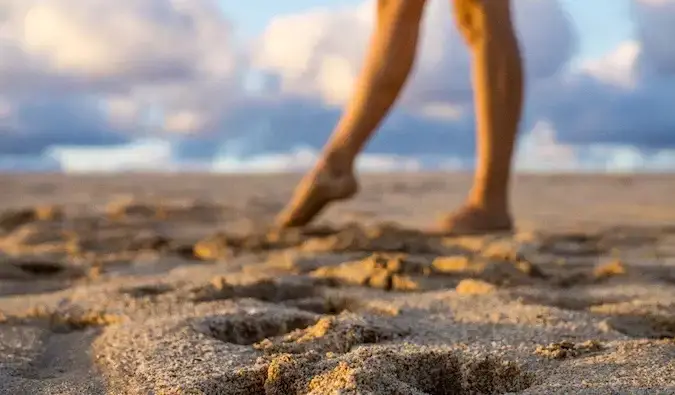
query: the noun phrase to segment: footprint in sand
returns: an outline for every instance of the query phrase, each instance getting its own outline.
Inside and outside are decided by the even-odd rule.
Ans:
[[[525,390],[534,383],[534,376],[522,370],[518,365],[492,357],[482,358],[466,358],[451,351],[428,349],[416,345],[402,350],[394,349],[361,349],[343,356],[324,359],[318,353],[303,355],[282,355],[274,358],[264,373],[266,378],[261,392],[271,395],[279,395],[291,393],[340,393],[349,390],[359,393],[389,394],[418,394],[443,395],[496,394],[518,392]]]
[[[358,345],[373,344],[390,341],[404,337],[408,332],[392,327],[377,320],[352,314],[340,314],[342,315],[324,317],[314,321],[313,325],[309,325],[289,333],[281,338],[269,338],[259,342],[255,345],[256,349],[262,350],[269,354],[278,354],[285,353],[300,354],[309,352],[332,353],[347,353]]]
[[[0,279],[9,280],[17,280],[56,279],[73,279],[85,276],[84,271],[79,268],[48,260],[41,260],[25,258],[18,258],[3,256],[0,255]]]
[[[196,325],[196,329],[200,332],[227,343],[242,345],[251,345],[271,337],[281,336],[297,329],[305,328],[315,323],[317,318],[313,314],[296,311],[281,311],[275,314],[267,313],[255,313],[244,315],[222,316],[207,317]]]
[[[606,327],[610,328],[633,338],[662,339],[675,339],[675,317],[669,316],[647,315],[620,315],[608,318],[605,322]]]
[[[193,297],[196,302],[206,302],[218,300],[249,298],[257,299],[262,301],[276,303],[297,299],[304,299],[321,295],[320,294],[314,283],[284,282],[267,279],[243,285],[234,285],[228,282],[226,278],[221,277],[217,277],[212,280],[210,284],[196,288],[193,292]]]

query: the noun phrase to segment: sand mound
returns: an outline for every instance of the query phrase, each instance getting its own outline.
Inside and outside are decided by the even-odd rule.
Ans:
[[[279,207],[275,199],[243,194],[221,206],[208,199],[175,199],[180,182],[162,186],[168,197],[115,198],[111,204],[53,205],[57,200],[5,210],[0,224],[0,393],[113,394],[454,394],[675,393],[675,227],[659,225],[604,226],[549,229],[553,221],[546,217],[536,231],[478,237],[439,237],[387,221],[412,205],[412,193],[431,202],[435,193],[411,180],[405,189],[398,180],[382,181],[377,190],[402,200],[393,209],[372,193],[352,205],[365,212],[378,201],[367,224],[335,223],[279,232],[269,231],[264,225]],[[87,183],[83,180],[64,192],[66,197]],[[88,186],[98,192],[102,183]],[[150,181],[142,180],[133,185],[149,185]]]

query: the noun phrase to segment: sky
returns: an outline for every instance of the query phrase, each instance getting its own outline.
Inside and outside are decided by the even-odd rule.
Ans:
[[[598,57],[618,46],[623,42],[631,39],[634,33],[631,18],[630,0],[596,0],[592,1],[572,0],[566,0],[561,2],[569,14],[571,20],[580,34],[581,43],[578,56],[583,59]]]
[[[572,21],[580,31],[583,31],[579,56],[583,58],[599,56],[617,46],[622,42],[631,38],[633,27],[631,21],[630,0],[595,0],[591,1],[577,0],[565,0],[560,3],[570,15]],[[239,24],[237,34],[243,38],[252,38],[261,33],[269,22],[277,15],[288,14],[319,7],[346,7],[358,5],[362,1],[358,0],[287,0],[283,1],[273,0],[259,0],[248,2],[239,2],[232,0],[221,0],[220,5],[223,11]]]
[[[0,0],[0,171],[28,171],[103,172],[136,170],[240,172],[303,170],[312,165],[350,97],[374,21],[373,0],[140,0],[132,2],[101,0]],[[513,0],[515,21],[526,65],[527,98],[515,162],[518,171],[620,171],[675,171],[675,49],[669,44],[675,32],[675,0]],[[422,169],[463,169],[473,167],[475,146],[472,92],[469,77],[470,56],[452,22],[450,0],[428,0],[416,69],[404,93],[359,162],[362,171],[416,171]]]

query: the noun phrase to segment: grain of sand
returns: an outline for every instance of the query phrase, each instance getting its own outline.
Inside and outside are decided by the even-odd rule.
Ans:
[[[56,175],[0,176],[0,394],[376,394],[675,394],[675,176],[518,176],[513,199],[518,228],[516,234],[455,238],[430,237],[416,230],[434,221],[436,215],[459,204],[470,179],[467,175],[417,174],[364,176],[363,191],[356,199],[329,210],[319,223],[301,231],[267,232],[266,227],[289,195],[298,176],[139,175],[69,176]]]

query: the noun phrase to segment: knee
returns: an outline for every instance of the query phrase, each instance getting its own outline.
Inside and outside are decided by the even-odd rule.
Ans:
[[[455,15],[458,28],[467,43],[471,46],[484,42],[493,37],[496,39],[507,39],[515,36],[511,17],[510,4],[510,0],[454,0],[455,8]]]

